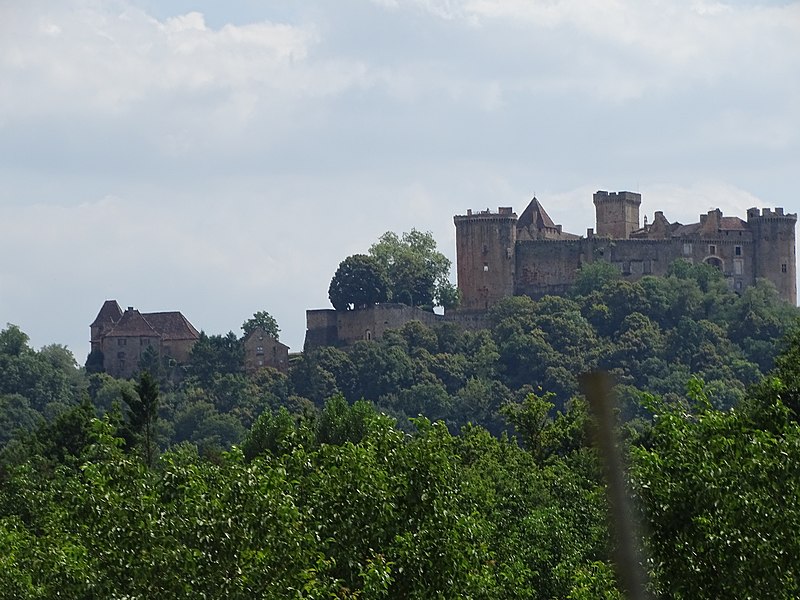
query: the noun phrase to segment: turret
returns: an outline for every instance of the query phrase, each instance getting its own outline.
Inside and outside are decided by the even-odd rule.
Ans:
[[[461,310],[469,311],[486,310],[505,297],[513,295],[515,276],[515,251],[517,216],[510,207],[500,207],[497,213],[493,213],[488,210],[477,213],[468,210],[466,215],[455,216],[457,256],[457,267],[458,287],[461,293]]]
[[[631,233],[639,228],[639,209],[641,202],[641,194],[632,192],[624,191],[610,193],[602,190],[597,192],[592,196],[596,209],[596,235],[610,237],[616,239],[628,239]]]
[[[796,277],[795,229],[798,214],[784,214],[783,208],[765,209],[752,208],[747,210],[747,223],[753,234],[754,248],[754,273],[756,278],[766,278],[774,284],[782,297],[793,304],[797,304]]]

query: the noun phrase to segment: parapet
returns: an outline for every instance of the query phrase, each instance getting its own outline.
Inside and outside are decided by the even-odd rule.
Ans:
[[[637,205],[641,204],[641,194],[639,193],[626,191],[613,192],[609,193],[608,191],[598,190],[593,196],[594,203],[619,202],[630,202]]]
[[[784,208],[782,207],[777,207],[773,209],[767,208],[761,209],[754,207],[747,210],[747,215],[748,221],[755,219],[774,218],[785,219],[795,221],[797,220],[797,213],[785,213]]]
[[[497,212],[492,212],[489,208],[476,212],[471,209],[467,209],[466,215],[455,215],[453,220],[458,221],[481,219],[511,219],[516,220],[517,216],[512,207],[498,207]]]

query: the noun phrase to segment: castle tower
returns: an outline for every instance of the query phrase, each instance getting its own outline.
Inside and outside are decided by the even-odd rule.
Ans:
[[[753,234],[754,254],[754,277],[768,279],[774,284],[782,297],[793,304],[797,304],[796,276],[795,227],[797,220],[797,214],[784,214],[783,208],[777,208],[773,211],[767,208],[762,211],[754,207],[747,210],[747,223]]]
[[[592,196],[596,209],[596,236],[606,236],[616,239],[628,239],[631,233],[639,228],[639,209],[641,202],[641,194],[632,192],[623,191],[610,193],[605,191],[598,191]]]
[[[515,275],[515,253],[517,216],[510,207],[500,207],[497,213],[492,213],[488,210],[475,214],[469,209],[466,215],[455,215],[458,287],[461,293],[461,310],[471,311],[488,309],[503,298],[513,295]]]

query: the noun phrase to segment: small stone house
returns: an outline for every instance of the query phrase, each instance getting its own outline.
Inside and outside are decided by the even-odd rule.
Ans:
[[[266,332],[261,327],[257,327],[243,339],[245,355],[245,370],[249,375],[264,367],[272,367],[284,373],[288,371],[288,357],[289,347],[276,339]]]

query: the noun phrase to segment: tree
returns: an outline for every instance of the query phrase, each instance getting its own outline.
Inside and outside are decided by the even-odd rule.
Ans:
[[[386,302],[389,298],[389,282],[384,268],[376,258],[365,255],[357,254],[348,257],[341,262],[330,284],[329,291],[329,299],[336,310],[349,310],[369,307],[377,303]]]
[[[457,306],[459,299],[457,291],[448,279],[451,261],[438,250],[432,233],[413,229],[399,237],[394,232],[386,232],[369,250],[370,255],[376,258],[385,269],[389,279],[392,300],[414,306],[431,306],[438,305],[449,309]]]
[[[147,465],[152,465],[154,452],[154,436],[155,424],[158,418],[159,390],[157,382],[148,371],[142,371],[135,387],[135,395],[123,389],[123,398],[129,409],[129,421],[131,432],[142,439],[144,458]]]
[[[246,320],[241,327],[244,333],[244,337],[247,337],[255,328],[260,327],[263,331],[277,340],[279,339],[279,335],[280,329],[275,318],[270,315],[267,311],[259,311],[254,314],[252,318]]]
[[[210,385],[216,375],[240,373],[243,369],[244,361],[244,349],[243,345],[234,332],[230,332],[224,336],[218,335],[209,336],[201,331],[199,339],[192,348],[189,360],[190,373],[205,385]]]

